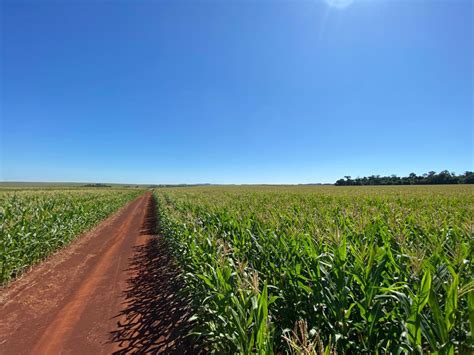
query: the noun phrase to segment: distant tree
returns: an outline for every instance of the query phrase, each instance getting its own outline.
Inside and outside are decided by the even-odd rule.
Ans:
[[[474,184],[474,172],[466,171],[462,177],[462,183],[469,184]]]
[[[408,179],[407,178],[409,184],[416,184],[417,182],[417,178],[418,178],[416,174],[416,173],[411,172],[413,173],[411,173],[409,174]]]
[[[351,176],[344,176],[345,179],[338,179],[335,184],[339,186],[348,185],[397,185],[404,184],[402,185],[429,184],[474,184],[474,172],[467,171],[462,175],[457,176],[454,172],[449,172],[448,170],[444,170],[437,174],[434,170],[419,176],[415,173],[411,173],[405,177],[399,177],[395,174],[388,176],[372,175],[368,177],[358,177],[352,180]]]

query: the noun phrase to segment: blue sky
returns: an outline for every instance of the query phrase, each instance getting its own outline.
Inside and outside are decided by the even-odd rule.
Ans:
[[[46,181],[88,181],[144,183],[289,183],[332,182],[345,175],[396,174],[400,175],[447,169],[458,173],[473,169],[473,7],[472,1],[411,1],[355,0],[343,9],[320,1],[7,1],[1,2],[1,180]]]

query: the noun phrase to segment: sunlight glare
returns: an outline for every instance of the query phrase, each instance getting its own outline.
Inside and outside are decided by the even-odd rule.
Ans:
[[[334,7],[339,9],[343,9],[346,8],[351,5],[354,1],[355,0],[325,0],[325,1],[329,6]]]

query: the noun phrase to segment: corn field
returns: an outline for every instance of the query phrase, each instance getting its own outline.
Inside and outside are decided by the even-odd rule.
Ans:
[[[28,267],[41,260],[59,248],[67,244],[78,235],[88,230],[129,201],[139,195],[140,191],[134,190],[120,190],[116,189],[103,191],[78,189],[72,190],[40,190],[28,189],[23,191],[7,190],[0,190],[0,285],[21,274]]]
[[[227,353],[299,353],[314,354],[377,353],[473,353],[474,313],[473,224],[474,188],[467,186],[375,187],[266,187],[213,187],[162,189],[155,190],[160,228],[180,268],[185,287],[183,296],[191,298],[193,334],[210,352]]]

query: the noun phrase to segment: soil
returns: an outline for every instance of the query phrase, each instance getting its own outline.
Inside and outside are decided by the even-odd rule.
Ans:
[[[92,231],[78,238],[70,245],[54,255],[0,291],[0,354],[101,354],[114,353],[118,354],[139,353],[194,353],[198,352],[187,337],[190,313],[186,300],[178,295],[180,287],[178,273],[162,237],[154,234],[155,226],[155,206],[151,193],[147,193],[128,204]]]

